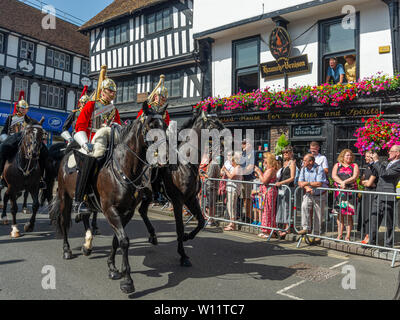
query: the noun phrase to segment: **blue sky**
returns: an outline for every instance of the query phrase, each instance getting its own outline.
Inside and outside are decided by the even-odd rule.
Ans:
[[[85,21],[85,22],[89,20],[106,7],[114,1],[112,0],[59,0],[43,0],[42,3],[54,6],[55,8],[63,11]],[[28,0],[28,2],[21,0],[20,1],[30,5],[33,3],[40,6],[40,0]],[[61,19],[63,14],[60,14]]]

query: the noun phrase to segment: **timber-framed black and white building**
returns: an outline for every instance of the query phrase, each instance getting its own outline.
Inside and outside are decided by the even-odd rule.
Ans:
[[[91,69],[89,75],[94,79],[98,76],[101,65],[107,65],[108,71],[108,76],[116,82],[118,89],[115,103],[119,110],[122,118],[133,118],[141,108],[141,104],[157,83],[161,74],[166,75],[166,85],[169,95],[169,111],[171,118],[179,124],[191,115],[192,106],[211,94],[210,88],[208,58],[203,58],[204,62],[199,62],[200,56],[208,57],[207,49],[209,45],[206,40],[196,45],[193,39],[193,0],[178,0],[162,1],[158,0],[138,1],[130,1],[116,0],[96,16],[82,26],[79,30],[84,33],[90,35],[90,61]]]
[[[0,125],[4,124],[8,114],[13,112],[13,105],[18,99],[20,89],[25,92],[25,99],[30,106],[29,115],[39,120],[43,116],[45,117],[44,128],[50,133],[49,142],[53,142],[53,137],[61,133],[63,124],[70,110],[75,109],[84,85],[89,80],[88,75],[90,67],[88,53],[89,38],[78,32],[78,26],[64,20],[55,17],[55,28],[44,29],[42,23],[46,15],[40,10],[16,0],[2,0],[0,14]],[[90,92],[93,87],[89,86]]]

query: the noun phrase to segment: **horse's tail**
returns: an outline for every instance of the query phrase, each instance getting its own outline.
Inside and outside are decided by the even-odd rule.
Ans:
[[[63,231],[62,222],[63,224],[62,218],[62,214],[60,210],[60,207],[61,201],[58,195],[58,193],[54,199],[53,199],[49,205],[49,217],[52,225],[56,227],[56,237],[60,238],[59,237],[64,235]]]

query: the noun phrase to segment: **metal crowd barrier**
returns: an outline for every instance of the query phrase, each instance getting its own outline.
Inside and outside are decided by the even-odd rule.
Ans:
[[[304,194],[304,189],[297,187],[294,193],[294,228],[297,233],[303,229],[308,229],[306,237],[310,236],[316,238],[331,240],[348,244],[353,244],[362,246],[366,248],[376,248],[376,249],[393,251],[392,266],[393,267],[400,249],[398,245],[400,239],[395,240],[395,236],[399,237],[400,235],[395,233],[395,229],[397,225],[398,205],[398,194],[369,191],[342,189],[322,188],[314,188],[315,195]],[[366,244],[361,242],[368,233],[369,240]],[[301,237],[298,242],[297,247],[299,247],[303,237]],[[349,240],[345,239],[349,232]],[[339,238],[340,232],[344,237]]]
[[[209,178],[202,181],[201,202],[202,212],[208,223],[217,222],[221,222],[232,223],[236,226],[247,226],[257,228],[266,235],[268,242],[274,233],[278,231],[287,232],[292,224],[292,191],[288,186],[284,185],[278,188],[273,184],[266,185],[257,182]],[[279,221],[282,225],[288,224],[286,228],[278,225],[276,218],[276,212],[282,213],[278,216],[284,218]],[[220,183],[226,183],[225,192],[220,192]],[[272,215],[264,212],[264,208],[268,208]]]
[[[400,249],[400,233],[394,231],[398,227],[399,194],[357,190],[325,188],[314,188],[314,194],[305,194],[304,189],[297,187],[294,191],[285,184],[278,188],[274,184],[264,185],[259,182],[209,178],[202,181],[201,198],[201,207],[203,215],[208,222],[221,222],[232,223],[236,226],[247,226],[257,228],[267,234],[267,242],[271,239],[273,233],[277,231],[287,232],[292,225],[296,233],[303,229],[307,229],[307,233],[298,239],[297,248],[304,239],[317,238],[358,245],[368,248],[374,248],[393,252],[392,265],[393,268]],[[221,192],[220,183],[227,183],[225,191]],[[366,243],[361,242],[368,233],[370,241]],[[272,214],[268,215],[264,207],[269,207]],[[235,184],[240,184],[240,190],[232,188]],[[341,227],[343,238],[337,238]],[[245,188],[250,188],[252,192],[248,192],[243,192]],[[279,219],[282,215],[282,210],[285,220]],[[345,240],[348,232],[349,239]],[[281,225],[287,225],[286,229]]]

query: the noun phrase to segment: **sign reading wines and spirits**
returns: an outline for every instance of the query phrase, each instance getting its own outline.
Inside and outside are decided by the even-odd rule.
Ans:
[[[290,37],[286,29],[282,27],[278,26],[273,29],[270,35],[269,40],[269,48],[272,55],[275,59],[275,61],[268,62],[260,64],[261,69],[262,77],[265,78],[287,74],[301,72],[309,72],[308,58],[306,54],[304,55],[294,57],[290,57],[291,41]]]
[[[311,125],[300,125],[302,126],[297,126],[293,127],[293,135],[294,137],[309,136],[320,136],[322,133],[322,128],[321,126]]]
[[[375,115],[379,112],[379,108],[372,108],[346,108],[334,110],[303,111],[283,112],[275,113],[269,112],[265,112],[257,114],[250,115],[242,114],[237,114],[229,116],[221,115],[219,118],[223,123],[234,122],[261,121],[264,120],[287,120],[322,119],[326,118],[355,117],[370,116]]]

